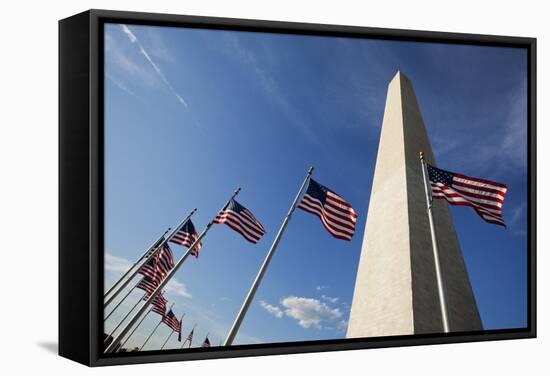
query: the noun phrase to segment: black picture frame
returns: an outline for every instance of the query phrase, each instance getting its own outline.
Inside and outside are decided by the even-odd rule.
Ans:
[[[532,38],[452,33],[282,22],[98,10],[90,10],[59,21],[59,299],[59,355],[90,366],[173,361],[328,351],[526,338],[536,338],[536,39]],[[102,308],[100,304],[103,288],[103,211],[103,147],[102,143],[103,131],[103,25],[107,22],[294,34],[323,35],[392,40],[436,42],[452,44],[517,47],[528,49],[528,290],[527,298],[528,325],[525,329],[492,330],[474,332],[350,339],[234,346],[223,348],[154,351],[108,355],[102,354]]]

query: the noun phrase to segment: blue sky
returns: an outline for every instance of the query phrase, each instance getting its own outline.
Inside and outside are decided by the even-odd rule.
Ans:
[[[200,232],[238,185],[243,188],[237,200],[253,212],[268,231],[257,245],[250,244],[227,226],[215,225],[206,238],[198,260],[189,257],[166,292],[178,316],[184,313],[184,334],[196,323],[196,340],[199,345],[207,333],[216,346],[225,336],[309,166],[315,166],[314,178],[338,193],[353,205],[359,216],[355,237],[350,243],[332,238],[312,214],[296,211],[236,339],[236,344],[344,338],[364,229],[388,81],[400,70],[412,80],[439,167],[505,183],[510,187],[503,210],[508,229],[485,223],[469,208],[453,207],[451,211],[485,329],[514,328],[526,326],[527,252],[526,221],[526,128],[526,52],[520,49],[369,40],[110,24],[105,26],[105,251],[107,288],[168,226],[174,226],[195,207],[199,209],[192,219]],[[151,314],[127,345],[140,345],[160,318]],[[107,331],[139,297],[134,293],[106,325]],[[158,348],[170,331],[162,325],[147,348]],[[175,335],[166,348],[177,348]],[[173,246],[176,259],[184,249]]]

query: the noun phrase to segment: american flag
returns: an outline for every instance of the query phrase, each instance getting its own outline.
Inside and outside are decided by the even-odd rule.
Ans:
[[[170,241],[173,243],[189,248],[198,238],[198,234],[190,218],[173,236]],[[191,251],[191,255],[198,257],[198,252],[202,246],[202,241],[197,244],[197,246]]]
[[[168,244],[164,244],[164,246],[160,249],[145,262],[139,270],[138,272],[143,275],[157,281],[159,284],[164,278],[168,272],[172,269],[174,265],[173,254]]]
[[[439,169],[427,164],[428,173],[432,192],[433,199],[444,199],[453,205],[471,206],[481,218],[490,223],[506,226],[502,216],[502,207],[508,187],[504,184],[488,180],[470,177],[460,174]]]
[[[139,282],[136,287],[145,291],[145,295],[143,299],[147,300],[149,297],[155,290],[158,286],[158,282],[154,279],[148,276],[144,276]]]
[[[159,284],[164,278],[169,271],[174,267],[174,263],[173,254],[171,249],[168,244],[165,243],[163,247],[160,249],[156,255],[155,275],[155,279],[159,279]]]
[[[154,278],[156,267],[155,269],[156,262],[156,258],[154,254],[152,254],[152,256],[151,254],[145,263],[144,263],[138,271],[138,273],[151,278]]]
[[[216,223],[221,224],[225,223],[234,230],[239,233],[246,239],[255,244],[266,232],[263,226],[254,216],[250,211],[233,199],[232,199],[224,210],[219,212],[214,221]]]
[[[163,316],[162,321],[164,323],[174,331],[180,333],[181,329],[181,324],[179,320],[176,317],[172,310],[170,309],[167,314]]]
[[[166,315],[167,300],[164,296],[163,293],[159,293],[154,299],[152,303],[153,309],[152,307],[152,311],[159,314],[162,316]]]
[[[191,347],[193,338],[194,331],[194,327],[189,334],[186,340],[187,341],[189,341],[189,348]]]
[[[206,348],[211,346],[210,342],[207,336],[204,341],[201,346],[201,347]]]
[[[310,179],[308,187],[306,192],[298,206],[300,208],[319,217],[323,225],[330,234],[339,239],[346,240],[351,240],[354,234],[357,215],[351,205],[344,200],[337,194],[314,180]]]

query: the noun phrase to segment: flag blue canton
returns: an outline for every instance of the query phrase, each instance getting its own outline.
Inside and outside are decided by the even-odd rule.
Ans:
[[[319,200],[324,205],[325,205],[327,196],[329,189],[312,179],[310,179],[310,182],[307,189],[306,194],[307,194],[312,197]]]
[[[244,238],[253,243],[259,241],[266,231],[262,224],[260,223],[250,211],[233,199],[232,198],[225,208],[220,212],[219,212],[214,221],[215,223],[227,225],[237,232],[241,234]]]
[[[430,180],[435,183],[441,183],[448,187],[452,186],[454,174],[448,171],[442,170],[429,165],[427,165],[429,177]]]
[[[337,238],[344,240],[351,240],[354,234],[357,215],[352,206],[341,197],[331,190],[310,178],[308,187],[302,199],[298,205],[299,208],[317,216],[327,231]]]

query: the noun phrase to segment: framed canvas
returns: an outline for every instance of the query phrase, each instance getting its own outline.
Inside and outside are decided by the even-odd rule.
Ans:
[[[59,134],[60,140],[59,355],[90,366],[526,338],[536,337],[536,170],[535,166],[536,84],[536,40],[532,38],[447,33],[97,10],[91,10],[59,21]]]

